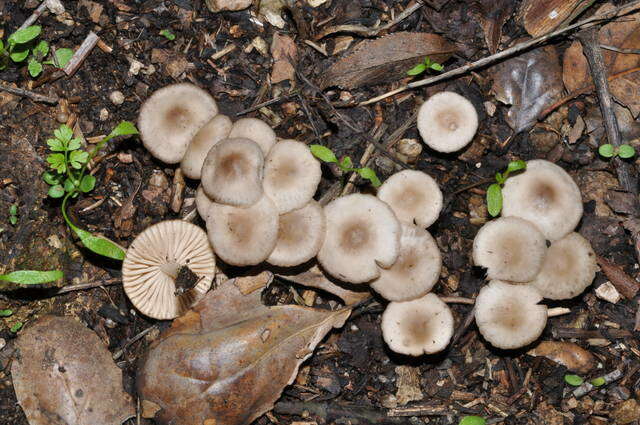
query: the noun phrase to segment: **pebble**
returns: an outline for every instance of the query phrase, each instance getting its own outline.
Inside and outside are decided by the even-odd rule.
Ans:
[[[100,110],[99,117],[100,121],[106,121],[109,117],[109,113],[107,109],[105,108],[104,108]]]
[[[109,97],[111,101],[114,105],[119,105],[123,104],[125,99],[124,94],[120,91],[117,90],[110,93]]]
[[[68,113],[60,112],[56,114],[56,120],[60,123],[65,123],[68,121],[69,117]]]

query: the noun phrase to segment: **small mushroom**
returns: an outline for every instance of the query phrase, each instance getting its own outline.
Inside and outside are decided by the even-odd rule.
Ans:
[[[214,99],[204,90],[194,85],[187,83],[180,83],[164,87],[154,92],[143,104],[139,112],[138,125],[142,142],[152,156],[168,164],[179,163],[185,154],[192,139],[201,128],[218,113],[218,108]]]
[[[392,209],[400,221],[409,224],[415,224],[422,227],[428,227],[436,221],[443,205],[443,196],[436,181],[424,172],[413,170],[403,170],[391,176],[378,190],[378,198],[387,203]]]
[[[533,160],[527,162],[527,168],[523,173],[510,177],[506,182],[502,190],[503,201],[502,216],[511,216],[520,217],[532,222],[540,229],[547,239],[553,241],[561,238],[574,230],[582,217],[583,208],[580,190],[569,174],[560,167],[546,160]]]
[[[267,262],[274,265],[284,267],[292,267],[303,263],[309,260],[317,254],[321,247],[326,233],[325,216],[322,206],[316,200],[312,200],[303,207],[279,216],[278,238],[276,246],[268,258]]]
[[[197,132],[189,145],[180,165],[183,172],[188,178],[195,179],[200,179],[202,167],[207,154],[214,145],[227,137],[230,131],[232,124],[231,119],[225,115],[219,114],[214,117]]]
[[[406,301],[422,297],[430,291],[439,279],[442,264],[441,255],[435,240],[426,230],[412,225],[402,224],[402,233],[400,241],[400,254],[395,263],[389,269],[380,269],[380,276],[371,282],[370,286],[387,300],[394,301]]]
[[[199,185],[196,191],[195,199],[196,207],[198,213],[203,220],[207,220],[206,219],[208,215],[208,211],[212,204],[216,203],[210,199],[203,190],[202,185]]]
[[[464,147],[473,139],[478,127],[478,116],[475,108],[472,103],[462,96],[453,92],[444,91],[431,96],[419,109],[417,120],[417,126],[420,134],[426,144],[434,150],[447,153],[457,151]]]
[[[261,149],[254,141],[244,138],[230,138],[217,143],[209,152],[206,157],[202,169],[202,176],[201,183],[204,191],[209,198],[217,202],[234,206],[250,206],[259,200],[263,194],[262,183],[264,159]]]
[[[247,138],[256,142],[260,147],[265,157],[266,157],[273,146],[276,142],[276,135],[272,128],[268,124],[261,120],[256,118],[241,118],[234,123],[229,134],[228,138]]]
[[[575,232],[569,234],[558,240],[553,242],[549,248],[540,272],[530,283],[538,289],[544,298],[556,300],[563,300],[572,298],[582,293],[593,281],[598,268],[595,254],[588,240]]]
[[[528,221],[517,217],[502,217],[485,224],[478,232],[473,243],[473,260],[475,265],[487,268],[487,278],[519,282],[527,282],[533,279],[541,269],[547,251],[546,240],[537,227]]]
[[[483,337],[495,347],[503,349],[513,349],[523,347],[535,341],[542,333],[546,325],[547,317],[547,307],[538,303],[542,300],[542,296],[535,287],[524,285],[514,285],[498,280],[493,280],[479,291],[475,304],[475,319],[479,330]]]
[[[263,187],[264,191],[273,201],[281,214],[303,207],[313,198],[321,178],[321,167],[319,162],[315,159],[306,145],[294,140],[283,140],[274,145],[265,160]]]
[[[274,204],[267,196],[262,196],[259,201],[249,207],[243,208],[215,203],[209,208],[206,222],[209,239],[217,255],[228,264],[239,266],[256,265],[267,259],[276,246],[278,235],[278,214]]]
[[[389,206],[372,195],[358,194],[352,194],[334,200],[325,206],[326,224],[327,231],[324,242],[318,254],[318,261],[327,272],[338,279],[353,283],[364,283],[376,278],[380,275],[378,267],[390,267],[397,259],[400,251],[399,246],[401,230],[399,222]]]
[[[414,356],[419,356],[423,354],[433,354],[444,350],[450,342],[454,329],[454,321],[453,316],[448,306],[434,294],[428,294],[415,300],[402,302],[391,302],[384,311],[381,324],[383,337],[390,349],[397,353]]]
[[[169,220],[152,225],[137,236],[128,249],[122,267],[123,288],[134,306],[144,314],[155,319],[173,319],[188,309],[192,304],[210,289],[215,269],[215,258],[205,232],[196,225],[180,220]],[[197,277],[190,285],[196,284],[185,292],[180,291],[183,286],[177,277],[186,268]]]

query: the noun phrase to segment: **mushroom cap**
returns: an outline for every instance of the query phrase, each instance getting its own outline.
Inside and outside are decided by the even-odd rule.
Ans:
[[[250,206],[259,200],[263,194],[262,183],[264,158],[260,147],[253,141],[249,139],[230,138],[217,143],[209,152],[206,157],[202,169],[201,185],[208,197],[216,202],[236,206]]]
[[[486,223],[478,232],[473,243],[473,260],[475,265],[487,268],[487,279],[497,279],[518,282],[527,282],[533,279],[541,269],[547,250],[545,238],[535,225],[528,221],[517,217],[502,217]]]
[[[514,285],[498,280],[492,280],[480,290],[475,302],[475,319],[480,332],[486,340],[495,347],[503,349],[513,349],[525,346],[536,340],[542,333],[546,325],[547,317],[547,307],[538,303],[542,300],[542,296],[535,287],[527,285]]]
[[[265,157],[276,142],[276,135],[273,129],[268,124],[261,120],[256,118],[241,118],[234,123],[229,134],[228,138],[247,138],[256,142],[262,150]]]
[[[143,104],[140,110],[138,120],[138,127],[143,144],[152,156],[168,164],[180,163],[191,141],[198,130],[218,113],[218,108],[214,99],[204,90],[192,84],[186,83],[179,83],[164,87],[154,92]]]
[[[273,146],[265,160],[263,187],[264,191],[273,201],[281,214],[303,207],[313,198],[321,178],[321,167],[319,162],[314,158],[306,144],[293,140],[283,140]]]
[[[363,283],[378,277],[380,273],[377,264],[383,267],[390,267],[397,260],[400,250],[400,238],[401,230],[399,222],[389,206],[372,195],[358,194],[352,194],[334,200],[325,206],[326,226],[327,230],[324,242],[318,254],[318,261],[327,272],[338,279],[353,283]]]
[[[231,119],[225,115],[219,114],[214,117],[197,132],[189,145],[180,165],[183,172],[188,178],[195,179],[200,179],[202,167],[208,152],[214,145],[228,136],[232,125]]]
[[[553,241],[561,238],[574,230],[582,217],[583,209],[581,194],[579,188],[569,174],[562,168],[546,160],[533,160],[527,162],[527,169],[520,174],[508,178],[502,190],[503,201],[502,216],[514,216],[523,218],[532,222],[540,229],[547,239]]]
[[[292,267],[306,262],[316,255],[323,243],[326,231],[325,215],[322,207],[316,200],[312,200],[303,207],[279,216],[278,238],[276,246],[267,259],[268,263],[283,267]]]
[[[445,349],[449,343],[454,331],[454,320],[451,311],[447,305],[434,294],[429,293],[420,298],[410,301],[389,303],[382,316],[381,326],[384,339],[390,349],[397,353],[415,356],[437,353]]]
[[[212,204],[216,203],[210,199],[203,190],[202,185],[199,185],[196,191],[195,199],[196,207],[198,213],[203,220],[207,220],[206,219],[208,215],[208,211]]]
[[[424,227],[428,227],[436,221],[443,205],[443,196],[436,181],[424,172],[413,170],[403,170],[389,177],[380,187],[377,194],[378,198],[387,203],[393,210],[399,220],[404,223],[413,224]]]
[[[371,282],[370,286],[387,300],[394,301],[407,301],[421,297],[428,293],[438,281],[442,265],[441,254],[435,240],[426,230],[412,225],[402,224],[402,232],[400,242],[400,253],[395,263],[389,269],[380,269],[380,276]]]
[[[125,292],[135,307],[144,314],[155,319],[172,319],[180,315],[209,290],[215,273],[215,258],[205,232],[196,225],[180,220],[168,220],[152,225],[137,236],[128,249],[122,267],[123,285]],[[176,277],[181,266],[185,266],[198,276],[197,284],[190,290],[176,297]]]
[[[256,265],[266,260],[276,246],[278,234],[278,214],[274,204],[267,196],[262,196],[259,201],[248,207],[244,208],[214,203],[209,209],[206,221],[209,240],[217,255],[228,264],[239,266]]]
[[[457,93],[445,91],[432,96],[418,109],[417,126],[421,136],[426,144],[434,150],[447,153],[457,151],[464,147],[473,139],[478,127],[478,116],[475,108],[471,102]]]
[[[572,298],[580,294],[593,282],[597,269],[596,257],[589,241],[577,233],[571,233],[553,242],[549,248],[540,272],[529,284],[535,286],[545,299],[563,300]]]

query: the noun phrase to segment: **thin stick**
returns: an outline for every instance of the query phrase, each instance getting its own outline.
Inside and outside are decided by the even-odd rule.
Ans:
[[[72,76],[78,69],[83,62],[93,49],[97,43],[99,38],[92,30],[87,36],[81,45],[78,49],[74,54],[65,67],[64,71],[68,76]]]
[[[607,50],[613,51],[618,53],[627,54],[640,54],[640,49],[631,49],[619,48],[614,46],[604,45],[600,45],[600,48]]]
[[[448,304],[462,304],[473,305],[475,304],[475,300],[470,298],[454,296],[443,296],[445,297],[440,297],[441,301],[442,301]]]
[[[295,92],[290,94],[282,96],[263,102],[251,107],[236,113],[236,116],[238,116],[246,114],[267,106],[289,99],[298,95],[299,93]]]
[[[555,307],[553,308],[549,308],[547,311],[547,317],[555,317],[571,313],[571,311],[569,308],[561,307]]]
[[[125,342],[125,343],[122,347],[122,348],[115,352],[112,356],[113,360],[116,360],[123,355],[125,350],[131,345],[139,340],[151,331],[156,328],[157,328],[155,324],[137,334],[132,338]]]
[[[54,105],[58,103],[59,99],[58,97],[53,97],[40,94],[28,90],[2,85],[0,85],[0,91],[4,91],[16,95],[26,97],[36,102],[40,102]]]
[[[102,281],[96,281],[83,284],[70,285],[60,288],[54,295],[59,295],[70,292],[74,291],[90,289],[98,287],[115,285],[121,283],[121,279],[114,278]]]
[[[39,8],[35,9],[31,16],[25,20],[23,24],[17,29],[20,30],[32,25],[44,12],[47,6],[48,0],[44,0],[38,7]]]

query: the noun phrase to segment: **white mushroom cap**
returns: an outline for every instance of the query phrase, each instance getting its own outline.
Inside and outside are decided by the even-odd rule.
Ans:
[[[214,201],[209,198],[204,191],[201,184],[199,185],[196,191],[195,200],[197,212],[204,221],[207,218],[209,209],[214,202]]]
[[[508,178],[502,190],[503,201],[502,216],[514,216],[523,218],[532,222],[540,229],[547,239],[553,241],[561,238],[574,230],[582,217],[583,209],[581,194],[579,188],[569,174],[560,167],[546,160],[533,160],[527,162],[526,170],[522,173]]]
[[[478,127],[478,115],[472,103],[457,93],[444,91],[431,96],[419,109],[417,120],[417,126],[421,136],[426,144],[434,150],[447,153],[459,150],[465,146],[473,139]]]
[[[273,129],[268,124],[261,120],[256,118],[241,118],[234,123],[228,137],[231,138],[247,138],[256,142],[262,150],[265,157],[276,142],[276,135]]]
[[[383,337],[390,349],[397,353],[414,356],[437,353],[445,349],[449,343],[454,331],[454,319],[449,307],[434,294],[429,294],[412,301],[389,303],[383,314],[381,325]]]
[[[168,164],[173,164],[181,161],[191,141],[198,130],[218,113],[218,108],[213,98],[204,90],[194,85],[187,83],[180,83],[167,86],[155,91],[143,104],[140,110],[138,120],[138,126],[143,144],[152,156]]]
[[[259,200],[263,194],[262,183],[264,159],[261,149],[255,142],[249,139],[225,139],[214,146],[207,155],[202,168],[202,175],[201,184],[205,193],[213,200],[220,203],[236,206],[250,206]]]
[[[473,242],[473,260],[475,265],[487,268],[487,279],[497,279],[518,282],[528,282],[536,276],[541,268],[547,251],[546,240],[537,227],[528,221],[517,217],[502,217],[486,223],[478,232]]]
[[[239,266],[256,265],[267,259],[275,247],[277,242],[279,217],[274,204],[267,196],[263,196],[260,200],[251,206],[244,208],[214,203],[208,210],[209,215],[206,220],[209,239],[217,255],[228,264]]]
[[[200,179],[202,167],[209,150],[217,143],[227,137],[230,131],[232,124],[231,119],[225,115],[219,114],[214,117],[197,132],[189,145],[180,165],[183,172],[188,178],[195,179]]]
[[[428,227],[436,221],[443,205],[443,196],[436,181],[424,172],[413,170],[403,170],[389,177],[378,190],[377,196],[391,207],[399,220],[405,223]]]
[[[572,298],[580,294],[593,282],[597,269],[596,257],[589,241],[577,233],[571,233],[552,243],[548,251],[540,273],[529,284],[535,286],[546,299],[563,300]]]
[[[371,282],[370,286],[387,300],[394,301],[407,301],[421,297],[428,293],[438,281],[442,264],[441,255],[435,240],[426,230],[412,225],[402,224],[402,233],[400,243],[400,254],[395,263],[388,269],[381,269],[379,277]]]
[[[314,158],[306,144],[292,140],[283,140],[274,145],[265,160],[263,187],[264,191],[273,201],[281,214],[303,207],[313,198],[321,178],[321,167],[319,162]]]
[[[209,290],[215,271],[215,258],[205,232],[196,225],[180,220],[171,220],[158,223],[148,228],[138,235],[128,249],[122,267],[123,285],[125,292],[135,307],[147,316],[157,319],[172,319],[180,315]],[[198,278],[197,284],[191,289],[181,295],[176,295],[176,278],[181,267],[187,266]]]
[[[289,267],[301,264],[309,260],[317,254],[324,240],[326,230],[325,215],[322,207],[316,200],[311,200],[306,206],[279,216],[279,220],[278,237],[276,247],[270,255],[267,260],[270,264],[283,267]]]
[[[480,290],[475,302],[475,319],[480,332],[487,341],[497,348],[506,349],[513,349],[525,346],[536,340],[542,333],[546,325],[547,317],[547,310],[546,306],[538,304],[542,299],[542,295],[534,287],[526,285],[513,285],[498,280],[494,280]]]
[[[336,199],[325,206],[326,223],[327,229],[325,240],[318,254],[318,261],[327,272],[338,279],[353,283],[363,283],[378,277],[380,273],[377,264],[383,267],[390,267],[397,259],[400,251],[399,246],[401,230],[399,222],[389,206],[372,195],[358,194],[352,194]]]

